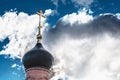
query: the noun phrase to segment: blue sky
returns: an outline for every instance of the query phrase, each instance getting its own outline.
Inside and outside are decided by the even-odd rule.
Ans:
[[[10,11],[12,9],[13,11],[22,12],[28,13],[29,15],[37,13],[35,12],[41,9],[43,10],[43,12],[47,9],[57,10],[58,13],[61,13],[59,14],[48,18],[51,20],[49,20],[52,25],[54,25],[57,21],[59,18],[67,14],[74,13],[72,12],[76,12],[80,9],[85,8],[83,7],[90,9],[95,13],[91,14],[95,16],[100,14],[103,13],[118,13],[120,11],[119,0],[111,1],[113,0],[104,0],[106,1],[96,0],[92,1],[90,4],[85,6],[85,3],[80,4],[76,4],[75,2],[74,3],[70,0],[64,0],[63,1],[65,1],[65,3],[63,3],[62,0],[46,0],[42,1],[44,0],[36,0],[38,1],[30,0],[31,1],[27,0],[27,1],[22,0],[10,1],[6,0],[2,0],[0,3],[1,7],[0,8],[0,15],[3,15],[6,11]],[[53,3],[56,1],[58,1],[57,6]],[[89,2],[90,1],[86,1],[87,5]],[[74,2],[75,0],[73,0]],[[54,21],[55,23],[53,23]]]
[[[58,26],[58,27],[54,29],[49,33],[49,30],[48,33],[50,34],[51,38],[50,38],[45,34],[50,42],[47,42],[49,46],[46,46],[45,42],[43,41],[47,49],[50,50],[51,45],[53,44],[59,48],[54,41],[55,40],[60,41],[58,40],[62,38],[57,37],[62,35],[61,34],[67,34],[69,33],[69,37],[71,34],[70,32],[75,32],[74,31],[74,29],[70,30],[65,28],[66,32],[63,30],[63,33],[60,32],[62,32],[61,27],[66,26],[67,23],[69,27],[74,25],[73,24],[80,21],[80,24],[83,24],[93,20],[94,22],[94,18],[99,17],[101,13],[102,14],[110,13],[111,14],[120,16],[120,6],[119,4],[120,0],[13,0],[15,1],[9,0],[1,0],[0,3],[0,25],[1,23],[0,30],[1,28],[0,37],[0,80],[24,80],[25,76],[23,68],[21,61],[21,58],[26,51],[30,49],[35,45],[35,41],[36,31],[38,23],[38,17],[36,14],[37,11],[42,10],[45,15],[46,13],[46,18],[47,19],[43,20],[43,25],[46,27],[52,28],[56,26]],[[66,71],[72,71],[65,68],[65,75],[61,74],[60,73],[60,77],[64,77],[65,80],[67,76],[73,75],[74,74],[70,74]],[[74,75],[71,79],[75,79],[79,80],[78,76]],[[111,78],[106,78],[106,75],[104,79],[101,80],[114,80]],[[89,79],[83,77],[81,73],[80,75],[82,76],[81,80],[87,80]],[[109,18],[108,18],[108,20],[110,19],[111,23],[113,19]],[[77,33],[72,36],[74,36],[79,33],[76,32],[74,33]],[[82,27],[83,32],[86,31]],[[93,79],[91,74],[90,80],[91,79]],[[61,54],[61,55],[57,55],[59,56],[65,56]],[[74,72],[72,73],[76,74],[78,72]],[[53,49],[52,48],[51,52],[55,50]],[[61,50],[57,53],[62,52]],[[79,16],[82,18],[77,18]],[[54,54],[53,54],[54,56],[58,56]],[[75,69],[79,69],[77,68],[72,68]],[[72,20],[73,22],[72,24],[71,22]],[[90,33],[88,32],[88,34],[92,34]],[[111,38],[109,40],[113,41],[111,39]],[[113,70],[117,70],[116,68]],[[113,79],[117,80],[117,78]],[[107,21],[106,17],[105,20]],[[79,32],[79,29],[77,29],[78,31]],[[84,75],[87,77],[89,76]],[[98,24],[100,24],[99,21]],[[66,31],[71,31],[69,32],[68,32]],[[57,58],[60,59],[60,57]],[[59,63],[62,64],[62,63],[63,62]],[[71,24],[70,26],[69,23]],[[93,23],[89,24],[90,25]],[[95,34],[97,33],[92,33]],[[65,42],[68,44],[66,41]],[[107,40],[106,43],[107,45]],[[103,43],[99,44],[100,45]],[[77,49],[76,47],[75,50]],[[80,51],[83,52],[85,51]],[[60,69],[62,72],[61,68]],[[112,71],[111,74],[112,76]]]

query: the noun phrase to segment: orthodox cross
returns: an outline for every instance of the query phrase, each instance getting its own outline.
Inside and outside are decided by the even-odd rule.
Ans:
[[[42,24],[41,20],[43,16],[45,19],[45,17],[42,12],[42,10],[38,11],[37,13],[39,16],[39,28],[38,26],[39,32],[37,36],[37,42],[40,43],[41,43],[42,36],[41,33],[41,29],[42,27],[41,22]]]

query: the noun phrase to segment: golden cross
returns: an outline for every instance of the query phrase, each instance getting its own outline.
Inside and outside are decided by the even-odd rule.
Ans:
[[[45,17],[42,12],[42,10],[38,11],[37,13],[39,16],[39,25],[38,29],[39,27],[39,32],[37,36],[38,41],[36,42],[41,42],[42,37],[41,32],[42,25],[40,24],[42,23],[41,21],[42,17],[46,18]]]
[[[41,18],[44,17],[45,19],[45,17],[42,12],[42,10],[38,11],[37,13],[39,16],[39,27],[43,27],[41,25]]]

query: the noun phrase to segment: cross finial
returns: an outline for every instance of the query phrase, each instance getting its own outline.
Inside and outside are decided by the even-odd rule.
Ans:
[[[39,16],[39,27],[41,27],[41,18],[44,17],[45,19],[45,17],[42,12],[42,10],[38,11],[37,13]]]
[[[42,27],[41,22],[41,18],[44,17],[45,19],[45,17],[42,12],[42,10],[38,11],[37,13],[39,16],[39,28],[38,26],[39,32],[37,36],[37,42],[40,43],[41,43],[42,36],[41,33],[41,29]]]

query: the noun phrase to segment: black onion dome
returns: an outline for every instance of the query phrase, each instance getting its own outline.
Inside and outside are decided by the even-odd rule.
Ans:
[[[41,43],[37,43],[35,47],[31,50],[26,53],[23,57],[22,61],[24,66],[26,69],[34,67],[39,67],[43,68],[50,69],[53,64],[54,60],[53,56],[47,51],[43,48]]]

